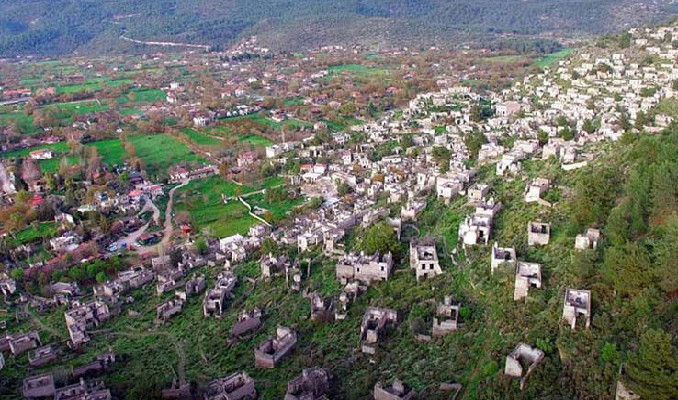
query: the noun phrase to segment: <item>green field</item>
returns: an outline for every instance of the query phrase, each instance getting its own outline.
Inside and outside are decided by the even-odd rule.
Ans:
[[[187,211],[200,230],[209,229],[212,235],[219,237],[229,236],[237,233],[245,234],[251,225],[256,224],[256,220],[247,213],[247,208],[237,200],[232,200],[227,204],[223,204],[221,196],[223,194],[228,197],[236,195],[238,185],[225,180],[217,175],[207,179],[194,181],[178,190],[175,205],[176,212]],[[254,191],[253,187],[241,186],[242,194]]]
[[[20,134],[32,135],[41,132],[41,130],[33,124],[33,117],[26,115],[20,110],[16,112],[7,111],[9,112],[0,113],[0,125],[5,126],[9,124],[15,124]]]
[[[18,233],[15,238],[11,238],[11,242],[15,245],[19,245],[34,242],[44,238],[50,238],[55,236],[57,232],[56,230],[56,226],[54,222],[45,222],[39,224],[36,226],[29,226]]]
[[[57,94],[62,94],[75,93],[83,91],[97,91],[102,89],[101,83],[104,82],[107,86],[111,87],[115,87],[130,84],[131,80],[128,79],[112,80],[101,78],[96,78],[94,79],[88,79],[86,83],[80,84],[76,84],[64,85],[57,88]]]
[[[130,92],[134,100],[138,102],[153,102],[163,100],[165,100],[166,96],[165,92],[159,89],[140,89],[142,90],[137,90]]]
[[[258,135],[252,134],[247,134],[249,135],[240,136],[239,139],[240,142],[248,143],[255,146],[262,147],[268,146],[274,144],[270,140],[264,137]]]
[[[187,136],[191,141],[193,143],[199,146],[218,146],[222,144],[222,141],[210,136],[189,128],[184,128],[181,132]]]
[[[264,147],[273,144],[273,142],[266,138],[262,136],[251,133],[250,134],[238,136],[238,140],[243,143],[250,144],[254,146],[260,147]],[[234,136],[234,135],[229,128],[222,126],[216,126],[208,128],[210,133],[213,135],[226,137],[230,136]],[[245,117],[236,117],[237,119],[241,119],[249,117],[249,116]],[[229,119],[230,122],[234,119]]]
[[[332,66],[327,69],[332,74],[340,74],[345,72],[353,75],[362,76],[373,76],[377,75],[379,76],[388,74],[387,70],[380,68],[370,67],[359,64],[346,64],[342,65]]]
[[[124,148],[122,144],[119,139],[109,139],[88,143],[87,146],[96,147],[104,162],[110,166],[113,165],[120,165],[127,156]]]
[[[52,149],[56,153],[54,158],[45,160],[37,160],[38,164],[42,172],[55,172],[59,171],[62,159],[70,150],[66,142],[62,141],[54,144],[35,146],[30,148],[12,151],[0,154],[0,158],[6,159],[23,157],[27,157],[30,152],[42,149]],[[67,156],[66,158],[68,165],[75,165],[79,159],[74,156]]]
[[[283,183],[283,179],[279,177],[270,178],[253,186],[239,186],[219,176],[214,176],[207,179],[193,181],[178,190],[176,196],[175,211],[187,211],[200,230],[207,228],[211,231],[211,235],[218,237],[229,236],[238,233],[243,234],[258,221],[249,215],[245,206],[236,199],[229,200],[228,204],[223,203],[221,195],[232,197],[238,194],[246,194],[263,188],[277,186]],[[302,201],[289,202],[273,205],[263,204],[263,195],[253,194],[245,199],[252,205],[258,205],[272,210],[277,220],[284,218],[286,212]]]
[[[142,159],[145,164],[147,172],[151,175],[155,175],[165,172],[167,168],[180,163],[200,163],[205,161],[201,157],[191,152],[185,145],[173,138],[162,134],[155,134],[153,135],[137,135],[130,137],[130,141],[134,145],[138,157]]]
[[[574,49],[569,48],[565,48],[555,53],[549,54],[545,56],[535,59],[535,65],[541,68],[545,68],[552,64],[557,62],[569,55]]]
[[[274,221],[278,221],[282,220],[286,217],[288,212],[293,208],[302,204],[305,201],[301,198],[275,203],[273,204],[265,202],[265,194],[254,194],[247,197],[246,200],[248,203],[254,207],[259,207],[271,211],[273,215]]]

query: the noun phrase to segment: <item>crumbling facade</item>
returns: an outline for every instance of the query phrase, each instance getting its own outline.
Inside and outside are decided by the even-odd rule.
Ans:
[[[316,292],[312,292],[309,296],[310,301],[311,305],[311,313],[310,311],[311,320],[316,321],[322,321],[326,322],[331,321],[334,315],[334,301],[330,298],[324,298]]]
[[[458,321],[460,305],[458,304],[453,304],[450,296],[446,296],[443,302],[437,305],[436,310],[436,315],[433,320],[432,336],[437,337],[443,336],[455,331],[458,329]]]
[[[550,237],[550,224],[536,221],[538,222],[529,221],[527,228],[528,242],[528,246],[543,245],[548,245]]]
[[[273,338],[269,338],[255,347],[254,351],[255,365],[258,368],[271,369],[276,367],[284,357],[292,351],[297,341],[297,334],[289,328],[280,326],[276,330],[276,336]]]
[[[516,378],[520,378],[520,387],[523,391],[527,379],[537,365],[541,362],[544,357],[543,351],[523,343],[519,343],[512,353],[507,356],[505,365],[504,374]],[[523,367],[523,364],[529,365],[526,372]]]
[[[374,387],[373,396],[374,400],[409,400],[415,398],[416,394],[417,393],[412,390],[407,391],[404,385],[400,380],[396,378],[390,386],[384,386],[381,382],[377,382]]]
[[[206,317],[215,316],[220,317],[225,309],[225,304],[227,299],[232,298],[232,292],[238,281],[237,276],[230,271],[224,271],[220,273],[213,289],[207,289],[203,302],[203,315]]]
[[[28,377],[23,380],[23,384],[22,393],[24,398],[29,399],[35,399],[55,396],[55,387],[53,375],[50,373],[46,373],[40,375]]]
[[[232,325],[231,332],[231,337],[236,338],[240,337],[254,331],[258,330],[262,326],[261,318],[262,314],[259,309],[255,309],[249,312],[244,309],[242,313],[239,317],[237,322]]]
[[[491,273],[493,273],[499,266],[504,265],[516,265],[516,253],[515,248],[505,248],[499,247],[496,241],[492,247],[491,254]]]
[[[261,277],[264,279],[270,279],[272,276],[283,273],[289,266],[289,262],[287,257],[283,255],[277,257],[270,254],[261,257],[260,263]]]
[[[79,306],[65,312],[66,325],[70,336],[69,347],[76,348],[89,342],[89,337],[87,334],[87,329],[93,326],[97,326],[111,317],[108,307],[105,302],[97,301],[92,301]]]
[[[345,254],[338,262],[336,266],[336,277],[344,284],[352,280],[358,280],[368,284],[379,281],[387,281],[390,277],[393,264],[393,259],[390,252],[380,256],[379,252],[367,257],[364,253],[358,255],[353,253]]]
[[[575,329],[577,323],[577,319],[581,317],[585,318],[585,326],[588,330],[590,326],[591,312],[591,292],[588,290],[577,290],[568,288],[565,292],[563,315],[563,319],[566,320],[573,330]]]
[[[328,374],[324,369],[315,367],[317,368],[304,369],[301,375],[297,377],[288,383],[288,390],[283,400],[322,400],[329,389],[329,378]]]
[[[514,287],[514,301],[522,300],[527,297],[528,291],[530,287],[540,289],[542,285],[541,265],[537,263],[518,262],[516,268]]]
[[[361,349],[363,353],[371,354],[375,354],[377,346],[380,340],[380,336],[385,330],[387,325],[395,325],[398,321],[398,315],[396,311],[391,309],[371,307],[368,307],[363,317],[361,325]]]
[[[40,347],[28,353],[28,362],[31,367],[39,367],[47,364],[57,359],[58,356],[56,351],[52,347],[51,345],[45,345],[47,346]]]
[[[224,378],[216,379],[209,383],[204,398],[206,400],[234,400],[255,399],[257,395],[253,379],[244,372],[239,372]]]
[[[458,239],[465,245],[475,245],[481,243],[487,245],[489,241],[491,232],[493,218],[501,209],[501,203],[496,203],[492,198],[485,202],[480,202],[477,206],[475,212],[460,223],[458,230]]]
[[[23,354],[24,352],[38,348],[42,344],[40,338],[38,331],[29,331],[29,332],[12,336],[6,336],[7,345],[12,355],[17,356]]]
[[[575,241],[575,249],[578,250],[596,249],[601,237],[600,230],[592,228],[589,228],[585,234],[580,234],[576,236]]]
[[[427,237],[410,241],[410,267],[415,270],[416,277],[417,281],[433,277],[443,273],[440,266],[435,244],[435,240],[431,237]]]
[[[335,319],[342,320],[346,318],[348,310],[348,305],[355,300],[360,293],[366,291],[368,287],[360,285],[358,281],[354,281],[346,284],[342,290],[341,294],[339,295],[338,304],[335,308]]]

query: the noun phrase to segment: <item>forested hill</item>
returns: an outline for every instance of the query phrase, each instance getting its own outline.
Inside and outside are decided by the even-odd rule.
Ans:
[[[295,50],[328,44],[343,44],[390,45],[394,44],[427,45],[473,40],[491,40],[505,33],[525,35],[547,34],[570,35],[605,32],[669,18],[678,8],[668,0],[294,0],[99,0],[0,0],[0,56],[23,54],[53,54],[133,51],[137,45],[120,40],[121,33],[136,40],[160,40],[224,46],[240,37],[257,34],[263,43],[277,49]]]

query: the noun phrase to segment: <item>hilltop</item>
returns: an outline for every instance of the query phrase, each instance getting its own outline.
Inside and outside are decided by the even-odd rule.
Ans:
[[[436,0],[414,1],[356,0],[333,2],[314,0],[291,2],[262,0],[254,8],[251,2],[231,0],[143,1],[96,2],[81,0],[32,0],[21,2],[2,0],[0,4],[0,53],[4,56],[22,54],[45,55],[131,52],[145,50],[149,47],[122,40],[121,36],[142,41],[166,41],[208,45],[218,49],[250,35],[259,35],[261,43],[277,50],[302,50],[325,45],[349,45],[358,44],[373,47],[400,45],[420,46],[474,43],[489,44],[513,35],[522,38],[572,36],[603,33],[668,18],[677,8],[668,1],[628,0],[573,1],[569,0],[528,1],[466,0]]]

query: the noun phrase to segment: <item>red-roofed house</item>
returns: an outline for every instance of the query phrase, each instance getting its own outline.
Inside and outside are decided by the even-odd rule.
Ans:
[[[54,156],[54,151],[50,149],[39,149],[41,150],[36,150],[29,153],[29,157],[32,159],[37,160],[41,160],[52,159]]]

